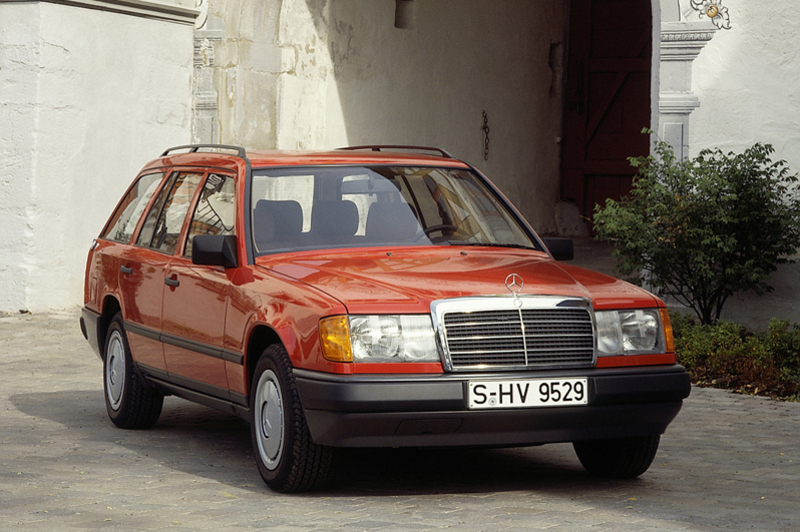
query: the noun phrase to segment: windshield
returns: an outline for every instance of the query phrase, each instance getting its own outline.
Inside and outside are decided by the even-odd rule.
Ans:
[[[513,216],[476,174],[464,169],[421,167],[374,166],[370,167],[315,167],[254,169],[252,184],[252,220],[256,254],[299,250],[365,246],[480,245],[517,247],[540,249]]]

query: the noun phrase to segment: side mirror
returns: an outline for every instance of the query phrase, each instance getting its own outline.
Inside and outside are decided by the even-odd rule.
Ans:
[[[195,235],[192,241],[192,260],[193,264],[202,265],[207,265],[222,266],[226,268],[233,268],[238,267],[237,248],[237,243],[235,235]]]
[[[574,259],[574,250],[573,241],[568,238],[544,238],[543,241],[556,261],[569,261]]]

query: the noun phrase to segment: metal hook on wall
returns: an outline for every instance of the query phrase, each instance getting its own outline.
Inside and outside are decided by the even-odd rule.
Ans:
[[[483,157],[485,161],[488,160],[489,152],[489,134],[490,130],[489,125],[487,112],[484,109],[482,113],[483,119],[483,125],[481,129],[484,134],[484,146]]]

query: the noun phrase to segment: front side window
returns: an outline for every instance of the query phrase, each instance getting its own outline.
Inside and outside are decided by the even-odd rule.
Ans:
[[[332,167],[257,169],[253,171],[251,217],[256,250],[258,254],[309,249],[362,246],[444,245],[521,247],[539,249],[525,228],[480,178],[470,170],[428,167],[371,166],[367,167]]]
[[[202,173],[179,172],[172,177],[170,183],[163,188],[146,219],[137,242],[141,246],[150,247],[169,254],[173,254],[177,246],[184,221],[195,192],[203,176]]]
[[[123,243],[128,243],[143,212],[163,177],[165,173],[155,173],[141,176],[130,189],[120,204],[109,222],[107,231],[101,237]]]
[[[217,174],[210,174],[202,190],[190,224],[184,253],[185,257],[191,257],[192,243],[195,235],[233,235],[235,219],[235,183],[233,178]]]

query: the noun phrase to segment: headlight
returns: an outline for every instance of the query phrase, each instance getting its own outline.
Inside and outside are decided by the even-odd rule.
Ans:
[[[320,332],[323,354],[327,359],[340,362],[348,361],[363,362],[439,362],[439,357],[430,315],[362,315],[346,317],[340,316],[323,319],[320,323]]]
[[[596,311],[595,316],[597,325],[598,345],[598,356],[606,356],[655,353],[660,352],[665,352],[664,337],[661,321],[661,313],[659,309],[638,310]]]
[[[430,362],[439,360],[431,318],[427,315],[373,315],[369,316],[350,316],[350,335],[352,344],[354,361],[359,362]]]

